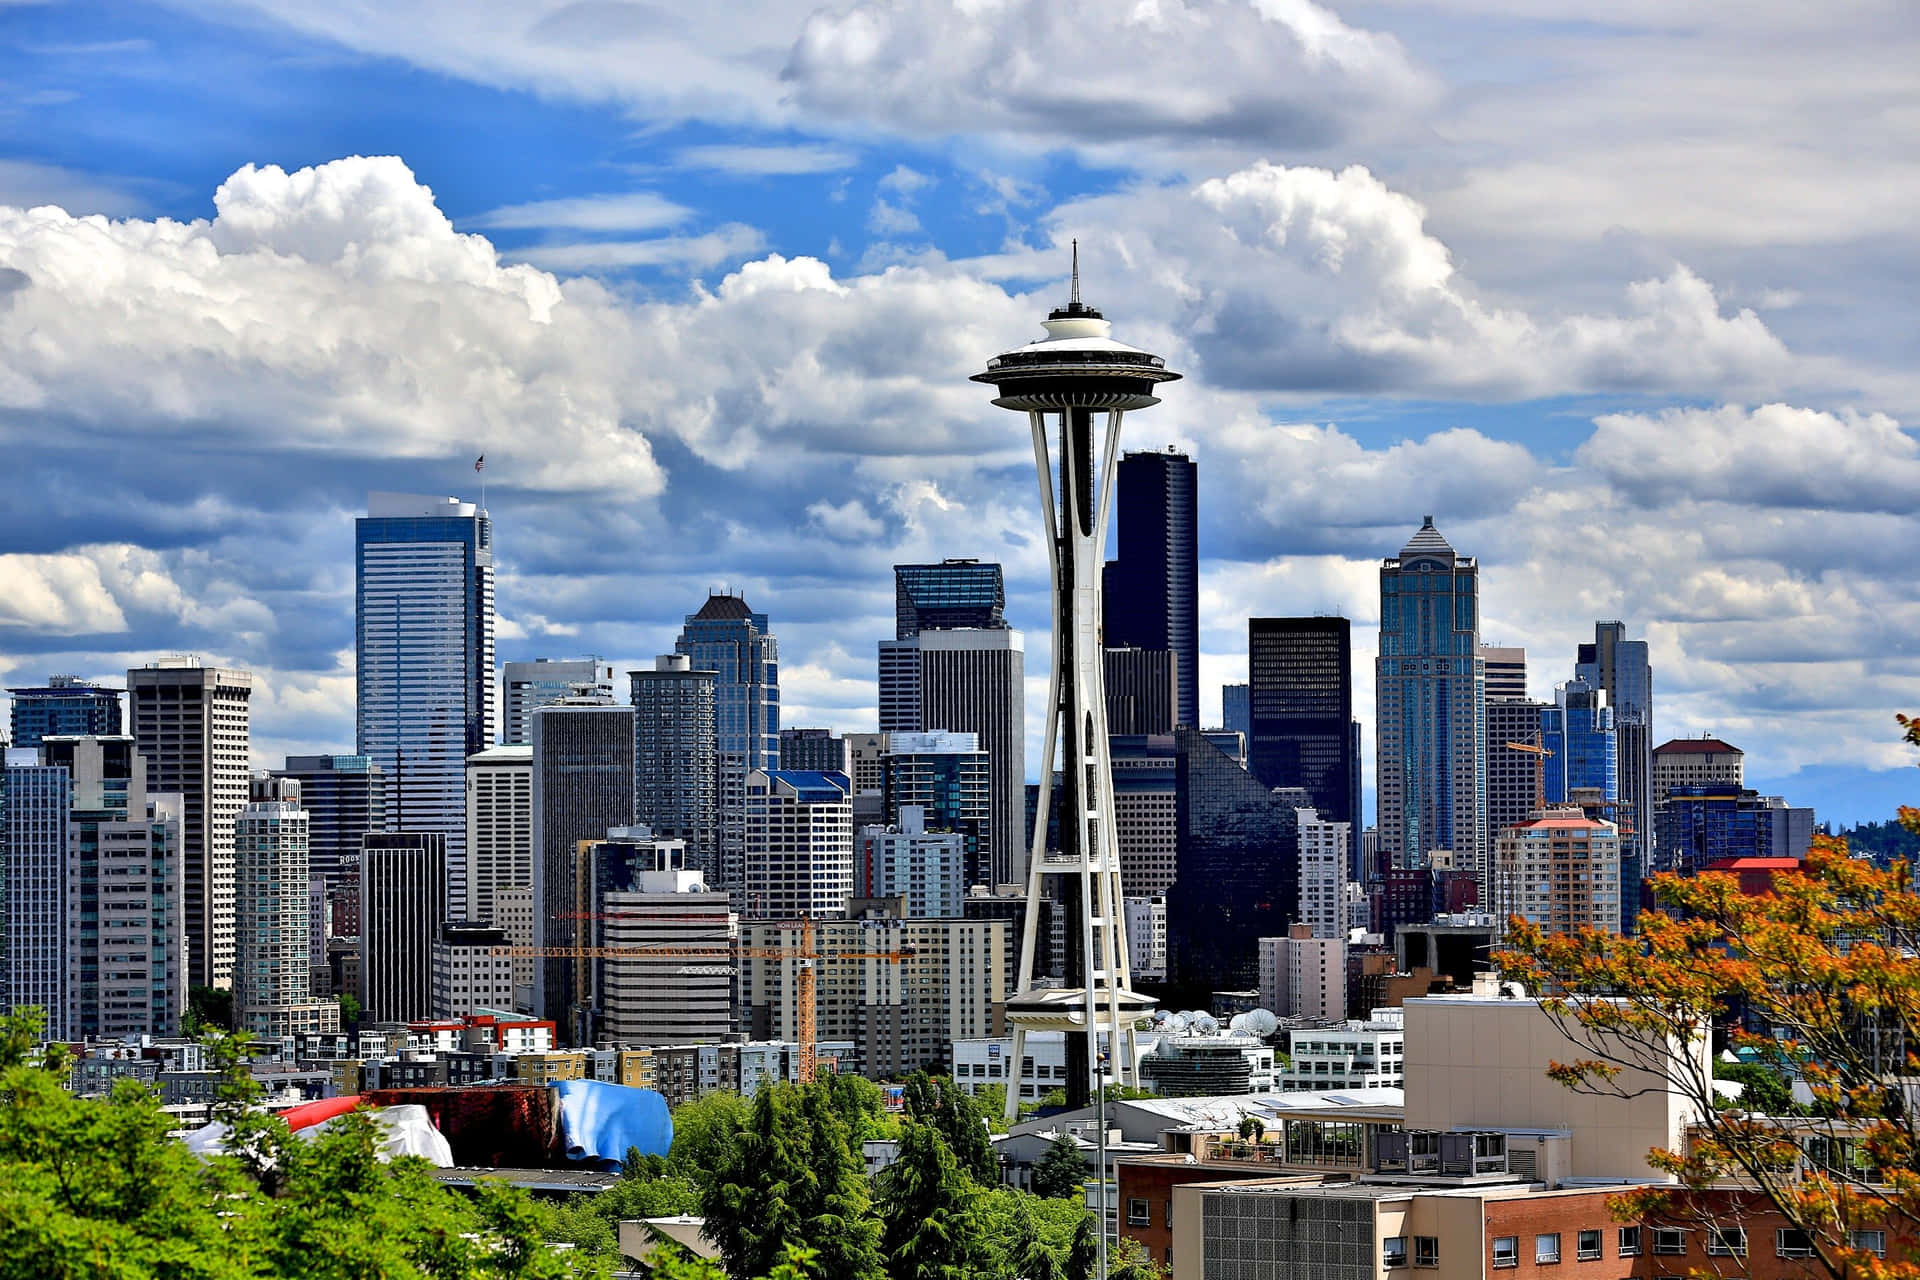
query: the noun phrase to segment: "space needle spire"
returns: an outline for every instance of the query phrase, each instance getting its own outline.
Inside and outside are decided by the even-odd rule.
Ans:
[[[1067,1032],[1067,1104],[1085,1107],[1107,1081],[1136,1085],[1133,1023],[1152,1010],[1153,1000],[1132,991],[1115,823],[1104,697],[1101,578],[1123,417],[1157,404],[1156,385],[1180,378],[1158,356],[1113,340],[1109,322],[1081,298],[1076,239],[1069,300],[1043,322],[1046,338],[995,356],[973,380],[997,387],[996,406],[1027,414],[1033,438],[1052,579],[1052,671],[1016,991],[1005,1006],[1014,1037],[1007,1105],[1011,1119],[1020,1099],[1026,1034],[1041,1029]],[[1067,952],[1062,986],[1039,985],[1034,971],[1040,907],[1047,877],[1057,877],[1066,915]],[[1047,848],[1048,820],[1056,770],[1060,789],[1058,849]]]

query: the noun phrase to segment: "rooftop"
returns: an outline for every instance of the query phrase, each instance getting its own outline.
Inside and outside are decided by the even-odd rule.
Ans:
[[[1744,754],[1740,749],[1716,738],[1675,738],[1654,748],[1652,754]]]
[[[1426,515],[1422,526],[1403,548],[1400,554],[1402,559],[1418,555],[1432,555],[1453,556],[1455,552],[1451,545],[1436,528],[1431,515]]]
[[[710,593],[706,602],[692,618],[700,620],[748,620],[753,616],[753,612],[741,596],[724,593]]]

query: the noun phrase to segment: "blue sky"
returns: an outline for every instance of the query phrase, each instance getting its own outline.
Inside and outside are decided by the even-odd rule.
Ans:
[[[1917,705],[1915,337],[1914,25],[1898,3],[1539,5],[1527,2],[1166,0],[1125,10],[1091,0],[738,1],[685,10],[622,3],[0,3],[0,439],[11,480],[0,506],[0,678],[22,684],[57,669],[104,677],[165,652],[197,651],[259,672],[259,756],[351,743],[351,520],[369,488],[467,492],[482,449],[502,552],[503,656],[648,657],[711,586],[740,588],[781,633],[789,718],[853,731],[873,722],[873,642],[886,633],[893,561],[963,554],[1003,559],[1034,670],[1044,672],[1044,571],[1019,433],[964,378],[991,353],[1029,339],[1079,237],[1092,299],[1189,375],[1129,440],[1189,447],[1201,463],[1204,710],[1243,669],[1246,616],[1344,610],[1370,662],[1376,567],[1428,514],[1486,569],[1486,638],[1528,646],[1536,696],[1571,674],[1572,646],[1611,616],[1654,642],[1659,735],[1714,732],[1748,749],[1752,778],[1834,818],[1880,816],[1912,791],[1891,713]]]

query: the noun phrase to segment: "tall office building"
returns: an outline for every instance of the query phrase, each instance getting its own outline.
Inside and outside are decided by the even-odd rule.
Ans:
[[[1222,725],[1225,729],[1239,732],[1244,738],[1251,736],[1251,717],[1250,686],[1247,682],[1222,685]]]
[[[36,748],[45,736],[116,736],[123,733],[121,691],[86,682],[70,675],[51,675],[46,686],[7,689],[11,697],[11,745],[17,749]]]
[[[1481,644],[1479,650],[1485,673],[1486,702],[1526,700],[1527,696],[1527,679],[1526,652],[1524,647],[1487,645]]]
[[[1300,866],[1297,811],[1293,801],[1263,784],[1197,730],[1176,731],[1177,865],[1175,879],[1167,891],[1168,979],[1187,997],[1201,1001],[1214,989],[1248,989],[1256,983],[1259,938],[1285,936],[1298,902]]]
[[[370,1021],[414,1021],[432,1015],[432,946],[447,918],[447,841],[443,832],[370,832],[364,839],[359,865],[362,936],[359,993],[364,1018]]]
[[[469,912],[465,880],[465,760],[494,744],[499,718],[495,673],[494,555],[490,519],[475,504],[442,497],[377,492],[369,495],[368,515],[356,521],[357,752],[379,765],[388,787],[386,817],[393,830],[442,832],[447,840],[448,904],[456,918]]]
[[[949,559],[936,564],[894,565],[896,589],[896,639],[910,639],[926,629],[1000,629],[1006,626],[1004,615],[1005,597],[1002,567],[996,563],[983,563],[974,559]]]
[[[779,735],[778,761],[780,769],[789,771],[848,772],[847,740],[825,728],[783,728]]]
[[[325,881],[329,895],[358,886],[357,861],[365,833],[386,829],[386,787],[383,772],[369,757],[349,755],[286,756],[284,767],[272,773],[298,783],[301,806],[309,818],[309,874]]]
[[[1487,869],[1485,696],[1483,663],[1478,644],[1478,567],[1475,558],[1458,555],[1428,517],[1397,558],[1384,560],[1381,568],[1382,618],[1376,670],[1378,803],[1381,858],[1388,868],[1423,869],[1436,849],[1452,851],[1456,868],[1484,878]]]
[[[68,889],[66,875],[73,805],[72,770],[66,765],[45,764],[38,749],[14,749],[7,752],[4,830],[5,881],[6,1003],[12,1009],[35,1006],[46,1011],[46,1037],[66,1038]]]
[[[1656,806],[1664,802],[1674,787],[1701,785],[1730,785],[1737,788],[1744,785],[1744,752],[1718,738],[1704,737],[1672,739],[1653,749],[1652,784],[1652,801]]]
[[[1543,749],[1543,714],[1554,709],[1553,704],[1524,700],[1489,700],[1486,706],[1487,738],[1487,826],[1491,835],[1526,821],[1531,813],[1546,805],[1549,759],[1537,753]]]
[[[247,802],[251,777],[249,711],[252,677],[248,672],[201,665],[197,660],[176,658],[128,671],[128,691],[135,748],[145,760],[149,792],[181,796],[183,814],[184,907],[190,985],[229,988],[234,960],[234,821]]]
[[[1305,788],[1320,818],[1356,829],[1360,821],[1361,770],[1353,727],[1350,620],[1342,617],[1252,618],[1249,623],[1249,769],[1265,786]]]
[[[1114,827],[1123,884],[1130,895],[1147,898],[1163,897],[1176,875],[1178,840],[1176,781],[1178,758],[1173,735],[1111,735],[1108,742],[1114,801]]]
[[[1018,630],[926,630],[917,639],[920,661],[920,721],[904,731],[948,730],[975,734],[989,758],[991,774],[990,869],[992,883],[1013,883],[1024,879],[1028,852],[1022,826],[1025,789],[1025,692],[1023,640]]]
[[[1659,848],[1669,870],[1692,874],[1732,858],[1805,858],[1814,830],[1814,810],[1789,806],[1782,796],[1762,796],[1735,783],[1707,782],[1672,786],[1656,811]]]
[[[1294,923],[1306,926],[1314,938],[1346,938],[1347,934],[1347,895],[1350,837],[1346,823],[1322,820],[1313,808],[1296,809],[1300,858],[1298,908]]]
[[[705,869],[717,887],[733,892],[740,888],[744,850],[745,777],[755,769],[777,769],[779,720],[778,647],[766,614],[754,612],[740,596],[712,594],[698,612],[688,615],[674,650],[690,659],[692,669],[715,672],[718,842],[714,866]]]
[[[1158,452],[1127,452],[1117,467],[1117,557],[1105,567],[1103,633],[1107,645],[1171,650],[1176,656],[1178,688],[1177,723],[1198,728],[1198,654],[1197,469],[1191,458],[1170,448]]]
[[[923,830],[954,833],[961,841],[963,886],[992,885],[992,761],[973,733],[932,732],[890,734],[891,749],[885,760],[882,810],[886,824],[900,829],[905,822],[905,811],[911,807],[923,812]]]
[[[864,828],[858,835],[853,895],[862,898],[900,897],[905,900],[905,914],[911,918],[961,917],[965,895],[966,845],[960,833],[931,829],[925,809],[907,804],[889,826]]]
[[[534,903],[536,924],[547,947],[575,946],[576,922],[566,914],[577,910],[577,847],[581,841],[600,839],[611,828],[630,826],[634,819],[634,711],[607,698],[569,698],[537,709],[532,716]],[[568,1042],[579,1043],[582,1030],[571,1009],[581,960],[549,955],[540,960],[535,1013],[555,1021]]]
[[[543,658],[503,663],[500,683],[503,712],[502,744],[530,744],[530,717],[536,708],[582,692],[596,692],[611,696],[615,693],[613,668],[596,657],[556,661]]]
[[[797,772],[759,769],[749,774],[746,781],[745,874],[744,894],[749,918],[760,920],[824,919],[844,916],[854,881],[853,829],[850,783],[845,774]]]
[[[1598,792],[1602,801],[1618,801],[1616,733],[1612,707],[1608,706],[1605,693],[1578,679],[1559,685],[1555,691],[1555,705],[1543,709],[1541,744],[1551,755],[1543,757],[1546,765],[1545,801],[1550,804],[1568,804],[1575,788]]]
[[[338,1002],[330,999],[313,999],[311,988],[312,955],[309,879],[309,816],[302,806],[299,782],[269,774],[254,778],[249,802],[236,818],[236,954],[232,1008],[237,1031],[268,1036],[336,1032],[341,1028]]]
[[[719,1041],[732,1029],[733,980],[725,961],[704,965],[673,954],[645,955],[645,949],[709,949],[724,953],[738,933],[726,893],[710,890],[699,872],[686,868],[681,842],[646,839],[633,832],[631,841],[636,857],[624,860],[626,876],[606,878],[598,893],[599,944],[614,951],[595,965],[601,1037],[611,1042],[638,1046]],[[589,854],[600,866],[609,861],[596,851]],[[624,833],[610,832],[608,841],[622,840]]]
[[[718,885],[719,818],[718,813],[719,762],[716,671],[699,669],[683,654],[658,655],[653,668],[629,671],[634,719],[635,821],[649,826],[659,837],[684,841],[687,867]]]
[[[849,775],[855,796],[868,792],[883,792],[891,737],[889,733],[846,734]]]
[[[1104,688],[1109,734],[1171,734],[1177,721],[1178,659],[1171,651],[1109,646],[1104,651]]]
[[[1642,884],[1650,868],[1655,832],[1653,769],[1653,682],[1648,641],[1627,641],[1623,621],[1596,621],[1594,644],[1577,646],[1575,676],[1604,692],[1614,715],[1620,808],[1615,812],[1621,836],[1623,910],[1628,914],[1623,926],[1630,932],[1639,907]]]
[[[508,744],[471,755],[466,762],[466,791],[465,854],[468,864],[465,878],[470,887],[468,915],[471,921],[498,924],[497,894],[502,890],[534,885],[533,798],[533,749],[531,744]]]

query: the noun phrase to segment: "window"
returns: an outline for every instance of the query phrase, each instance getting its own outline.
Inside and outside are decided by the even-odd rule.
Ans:
[[[1559,1233],[1543,1233],[1536,1235],[1536,1264],[1549,1263],[1556,1263],[1560,1261],[1561,1238]]]
[[[1581,1230],[1577,1237],[1576,1260],[1594,1260],[1602,1257],[1601,1230]]]
[[[1129,1226],[1150,1226],[1150,1211],[1149,1202],[1146,1198],[1130,1197],[1127,1204],[1127,1222]]]
[[[1663,1228],[1655,1228],[1653,1249],[1654,1255],[1673,1256],[1684,1256],[1687,1251],[1686,1231],[1681,1228]]]
[[[1383,1250],[1383,1265],[1389,1268],[1403,1267],[1407,1265],[1407,1242],[1405,1236],[1386,1237]]]
[[[1886,1253],[1885,1230],[1874,1230],[1856,1230],[1851,1233],[1851,1247],[1856,1250],[1872,1253],[1877,1257],[1884,1258]]]
[[[1617,1250],[1619,1257],[1634,1257],[1641,1255],[1642,1245],[1642,1229],[1638,1226],[1618,1228]]]
[[[1414,1266],[1419,1267],[1438,1267],[1438,1238],[1430,1236],[1415,1236],[1414,1241]]]
[[[1792,1228],[1776,1229],[1776,1255],[1781,1258],[1807,1258],[1813,1256],[1812,1239],[1803,1231]]]
[[[1746,1233],[1744,1227],[1716,1227],[1709,1227],[1706,1248],[1707,1255],[1716,1257],[1745,1256],[1747,1252]]]

